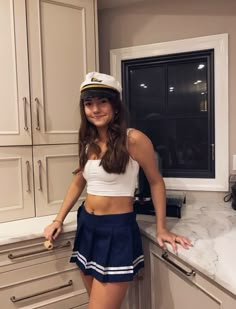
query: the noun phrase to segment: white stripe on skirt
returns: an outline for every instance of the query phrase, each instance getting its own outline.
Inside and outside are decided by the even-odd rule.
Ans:
[[[129,266],[111,267],[104,267],[100,265],[93,261],[87,262],[86,258],[77,251],[75,251],[72,253],[72,257],[76,257],[84,266],[86,269],[91,268],[104,275],[113,274],[128,274],[133,273],[134,268],[140,263],[144,261],[144,255],[141,255],[133,261],[133,265]]]

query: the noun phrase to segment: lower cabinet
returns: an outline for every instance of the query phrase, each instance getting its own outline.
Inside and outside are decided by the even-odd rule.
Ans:
[[[73,242],[74,232],[60,234],[52,250],[48,251],[43,246],[43,238],[19,242],[14,244],[0,246],[0,292],[1,308],[16,309],[84,309],[88,309],[88,296],[84,286],[77,266],[69,262]],[[130,284],[126,297],[122,305],[122,309],[181,309],[185,308],[198,309],[236,309],[236,297],[214,283],[201,274],[192,270],[190,266],[171,253],[167,253],[145,236],[142,237],[145,260],[145,267]]]
[[[69,263],[72,242],[71,235],[63,234],[55,244],[55,249],[48,251],[44,250],[43,243],[43,239],[34,240],[31,244],[28,242],[17,243],[15,251],[13,245],[9,252],[8,256],[6,256],[6,248],[0,245],[0,284],[1,308],[13,309],[17,308],[32,309],[40,308],[47,309],[67,309],[78,308],[83,309],[87,308],[88,300],[88,296],[80,275],[78,268],[75,264]],[[41,248],[38,247],[41,241]]]
[[[122,305],[121,309],[137,309],[141,308],[139,306],[139,279],[137,278],[132,282],[131,282],[125,298]]]
[[[137,275],[134,281],[130,283],[129,290],[128,288],[127,294],[122,306],[122,309],[151,309],[151,289],[150,272],[150,268],[149,245],[149,241],[146,237],[142,237],[142,241],[144,254],[145,258],[145,266]]]
[[[1,147],[0,152],[0,222],[5,222],[53,214],[57,213],[63,201],[64,197],[73,177],[72,173],[78,166],[78,144],[68,144],[66,145],[51,145],[12,147]],[[73,209],[76,210],[84,198],[86,192],[83,192]]]
[[[88,304],[83,305],[79,306],[77,306],[69,309],[88,309]]]
[[[208,309],[232,309],[236,308],[236,298],[235,298],[224,290],[220,288],[201,274],[191,269],[191,266],[186,264],[174,255],[173,254],[164,252],[160,247],[150,241],[149,247],[150,253],[150,265],[151,291],[151,309],[181,309],[186,308],[197,309],[201,308]]]
[[[142,239],[145,259],[145,266],[143,274],[138,276],[131,284],[123,304],[122,309],[183,309],[187,308],[196,309],[236,309],[236,297],[222,288],[212,281],[208,279],[202,274],[197,272],[173,254],[165,252],[156,244],[144,235]]]

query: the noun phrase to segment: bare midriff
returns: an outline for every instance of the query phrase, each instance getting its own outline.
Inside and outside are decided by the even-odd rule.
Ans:
[[[133,197],[125,196],[100,196],[89,194],[87,194],[86,199],[84,203],[85,208],[87,212],[99,215],[114,214],[118,214],[132,212],[133,210]]]

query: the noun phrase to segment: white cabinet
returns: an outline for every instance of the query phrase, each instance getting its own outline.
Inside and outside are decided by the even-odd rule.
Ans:
[[[34,173],[35,195],[36,214],[37,216],[53,214],[59,210],[66,192],[73,176],[72,173],[75,168],[78,164],[78,145],[55,145],[35,146],[33,147],[34,159]],[[83,193],[77,203],[77,204],[84,198]],[[75,204],[74,208],[78,206]]]
[[[73,176],[72,172],[77,165],[78,159],[78,145],[56,145],[34,146],[33,148],[29,146],[21,147],[2,147],[0,154],[0,184],[0,222],[12,221],[21,218],[27,218],[37,216],[47,215],[57,213],[61,205],[66,192]],[[82,199],[85,198],[83,193],[73,209],[77,208]]]
[[[28,56],[27,43],[26,12],[26,6],[25,1],[19,0],[1,0],[0,5],[0,91],[0,145],[29,145],[32,143],[31,136],[31,121],[30,104],[29,81]]]
[[[73,237],[71,233],[61,235],[55,243],[55,249],[48,251],[43,247],[43,239],[37,239],[33,241],[26,241],[6,246],[0,246],[0,285],[1,307],[9,309],[22,308],[27,308],[34,309],[38,308],[49,309],[59,309],[57,308],[69,309],[78,306],[84,309],[87,307],[88,300],[88,296],[80,275],[78,267],[74,264],[69,263],[69,259],[73,241]]]
[[[133,282],[131,282],[122,306],[122,309],[151,309],[151,291],[150,268],[149,241],[146,237],[142,237],[142,242],[145,260],[145,262],[144,260],[145,265],[144,269],[140,270]]]
[[[86,73],[90,71],[94,71],[96,67],[96,43],[95,20],[94,14],[95,10],[95,1],[87,0],[59,0],[55,1],[27,0],[29,53],[31,88],[31,95],[33,143],[37,144],[78,143],[79,113],[79,103],[80,85],[84,78]]]
[[[236,304],[236,300],[228,293],[198,273],[191,269],[191,266],[185,264],[175,256],[170,253],[166,254],[154,243],[150,242],[150,263],[151,285],[151,309],[179,309],[186,308],[197,309],[201,308],[214,309],[234,309]]]
[[[28,146],[24,147],[1,147],[0,152],[0,222],[3,222],[11,220],[15,220],[19,218],[24,218],[31,217],[35,216],[34,201],[33,172],[32,147]]]
[[[96,0],[61,0],[53,1],[31,0],[1,0],[0,7],[0,122],[0,146],[17,145],[32,145],[31,130],[33,134],[33,144],[45,144],[78,143],[79,114],[79,87],[87,72],[95,70],[97,66],[97,58],[96,21],[95,14]]]
[[[54,1],[32,0],[0,0],[0,151],[0,179],[3,184],[0,190],[0,222],[56,213],[71,180],[71,172],[78,167],[78,133],[80,117],[79,102],[79,87],[87,72],[96,70],[97,62],[96,0],[60,0]],[[23,148],[14,147],[10,148],[7,146],[18,146]]]
[[[147,237],[143,235],[142,239],[144,252],[145,266],[143,275],[140,276],[131,284],[121,309],[181,309],[186,308],[197,309],[201,308],[205,309],[235,309],[236,305],[236,297],[205,276],[191,268],[191,266],[185,263],[175,255],[165,252],[156,244]]]
[[[126,294],[126,296],[123,302],[121,309],[140,309],[139,304],[139,280],[138,278],[134,278],[136,279],[130,283],[128,290]]]

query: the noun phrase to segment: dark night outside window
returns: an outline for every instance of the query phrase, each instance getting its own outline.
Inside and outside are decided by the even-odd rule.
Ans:
[[[124,95],[124,101],[127,103],[129,111],[129,125],[143,131],[151,140],[157,153],[161,159],[162,173],[163,177],[194,178],[215,178],[214,138],[215,140],[214,128],[214,53],[212,49],[204,51],[178,54],[156,57],[136,59],[122,61],[122,75]]]

